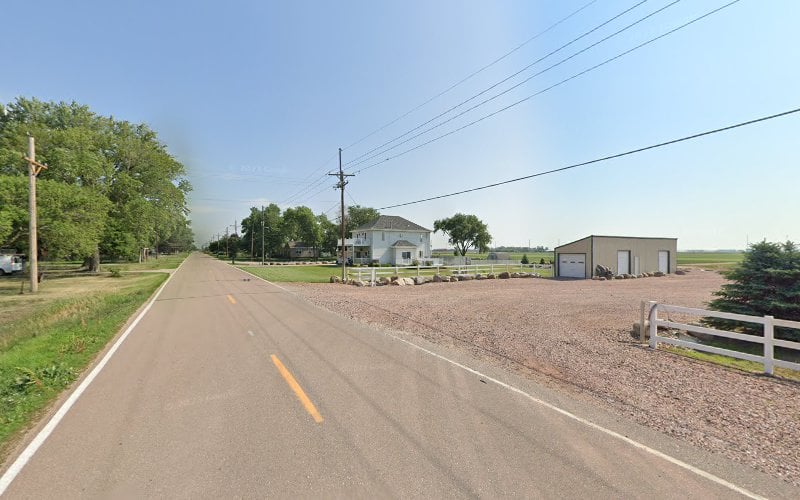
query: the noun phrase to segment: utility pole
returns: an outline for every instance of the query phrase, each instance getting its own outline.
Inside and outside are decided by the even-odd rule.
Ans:
[[[345,186],[349,182],[344,180],[345,178],[354,176],[354,174],[344,174],[342,168],[342,150],[340,147],[338,151],[339,157],[339,173],[329,173],[328,175],[338,176],[339,182],[336,184],[335,189],[340,189],[341,193],[341,246],[342,250],[341,254],[342,264],[342,283],[346,282],[346,255],[345,232],[345,216],[344,193]]]
[[[261,262],[263,266],[265,263],[265,210],[263,204],[261,208],[262,215],[261,220],[261,242],[262,256]]]
[[[254,214],[251,214],[251,217],[253,217],[251,221],[251,233],[250,237],[251,241],[251,260],[255,258],[254,249],[254,237],[255,223]]]
[[[228,236],[228,227],[230,226],[226,226],[225,229],[225,234],[226,252],[226,259],[227,259],[229,255],[228,246],[229,237]]]
[[[33,136],[28,136],[28,155],[25,159],[28,161],[29,169],[29,250],[30,262],[29,266],[30,276],[30,291],[35,294],[38,290],[38,249],[36,187],[36,179],[41,170],[48,167],[35,161],[35,141]]]

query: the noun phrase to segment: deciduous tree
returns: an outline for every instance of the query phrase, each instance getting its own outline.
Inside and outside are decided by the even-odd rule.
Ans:
[[[453,245],[458,253],[463,257],[469,248],[475,248],[480,252],[486,251],[491,240],[491,236],[488,231],[488,227],[479,219],[474,215],[470,215],[458,213],[451,217],[434,221],[434,232],[442,231],[448,238],[449,243]]]

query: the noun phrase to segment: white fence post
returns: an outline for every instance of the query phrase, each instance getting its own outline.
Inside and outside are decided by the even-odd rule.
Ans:
[[[371,269],[371,286],[375,286],[376,278],[376,270],[373,266]]]
[[[773,321],[775,317],[768,315],[764,317],[764,372],[769,375],[773,375],[774,369],[774,326]]]
[[[650,347],[656,350],[657,346],[657,302],[653,301],[649,301],[649,305],[650,309],[648,315],[650,323]]]

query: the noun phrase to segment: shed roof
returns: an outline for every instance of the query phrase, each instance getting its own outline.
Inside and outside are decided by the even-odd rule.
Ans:
[[[557,251],[558,249],[586,239],[603,238],[630,239],[653,240],[677,240],[677,238],[671,237],[651,237],[629,236],[621,236],[599,235],[590,235],[583,238],[578,239],[571,242],[560,245],[554,248],[554,251]]]
[[[396,216],[381,215],[376,219],[353,230],[353,231],[376,230],[398,230],[421,231],[430,232],[430,230],[416,224],[402,217]]]

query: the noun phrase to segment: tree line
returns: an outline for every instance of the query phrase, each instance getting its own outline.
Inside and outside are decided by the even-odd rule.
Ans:
[[[28,134],[36,139],[36,160],[50,167],[40,172],[38,182],[38,216],[40,257],[52,259],[83,259],[90,270],[96,270],[101,256],[112,259],[136,259],[141,249],[147,247],[156,252],[171,249],[185,250],[193,247],[193,235],[188,217],[187,195],[191,189],[184,166],[171,155],[152,129],[147,126],[96,114],[87,106],[72,102],[45,102],[37,99],[19,98],[7,105],[0,105],[0,243],[23,253],[28,252],[28,168],[25,158]]]
[[[325,213],[315,215],[309,207],[303,206],[292,207],[282,210],[273,203],[265,207],[251,207],[248,215],[241,220],[239,231],[224,238],[213,239],[209,244],[208,249],[211,253],[238,253],[260,259],[262,255],[262,236],[263,238],[263,254],[265,258],[284,257],[288,243],[292,242],[315,249],[319,254],[336,255],[341,228],[339,216],[332,221]],[[354,205],[348,207],[345,216],[345,227],[346,237],[350,236],[351,231],[378,218],[381,214],[373,208]]]

